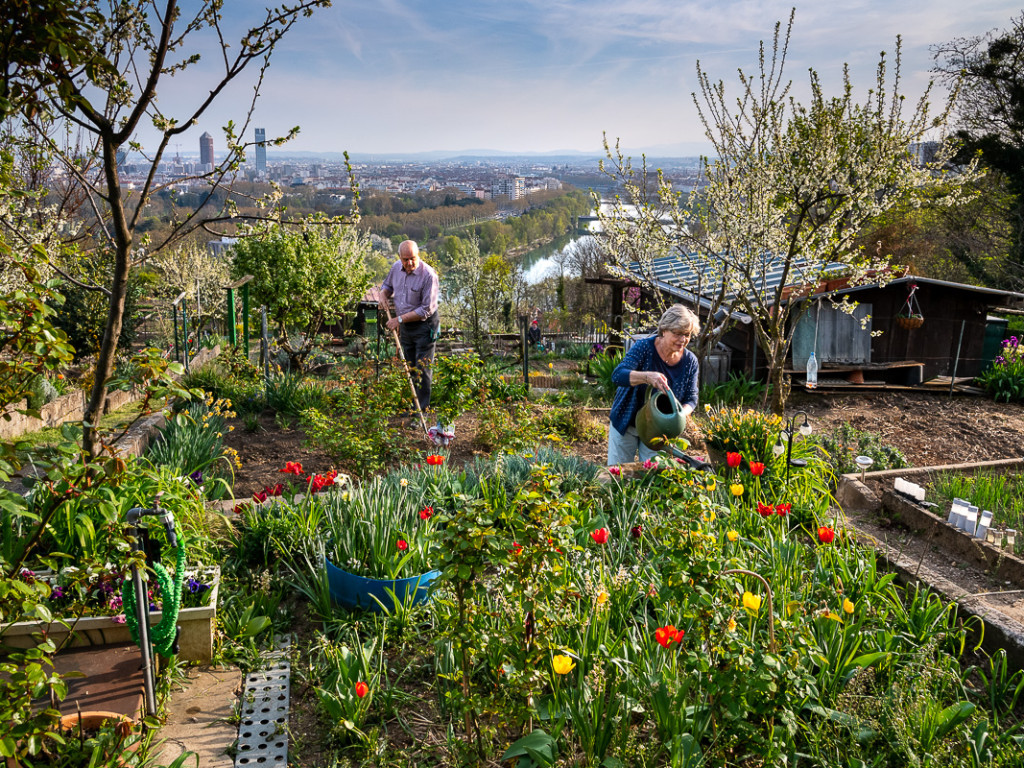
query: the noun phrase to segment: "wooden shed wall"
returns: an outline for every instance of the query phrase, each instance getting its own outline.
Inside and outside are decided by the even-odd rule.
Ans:
[[[975,376],[981,372],[987,310],[991,302],[983,295],[946,286],[921,283],[916,297],[925,321],[921,328],[908,330],[899,326],[896,319],[906,300],[908,289],[906,284],[863,290],[851,295],[856,300],[873,304],[873,330],[883,332],[872,339],[872,362],[883,363],[913,360],[924,364],[923,376],[926,380],[935,376],[952,375],[963,322],[963,337],[957,367],[957,376]]]

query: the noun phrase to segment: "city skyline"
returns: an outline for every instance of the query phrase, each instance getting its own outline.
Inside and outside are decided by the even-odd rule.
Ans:
[[[728,93],[737,93],[737,68],[754,73],[761,39],[770,42],[775,23],[787,21],[791,4],[772,1],[707,4],[654,0],[619,3],[571,0],[496,2],[389,0],[371,5],[340,0],[298,23],[281,44],[266,75],[262,97],[244,134],[251,141],[254,127],[266,127],[268,141],[301,125],[301,133],[281,150],[379,155],[433,152],[578,153],[601,154],[602,131],[630,152],[669,156],[694,155],[709,150],[690,93],[697,89],[695,68],[698,58],[713,80],[724,80]],[[828,5],[798,4],[787,66],[797,99],[805,99],[808,67],[819,71],[828,94],[839,94],[843,63],[849,64],[857,100],[863,100],[874,81],[880,51],[887,51],[891,69],[897,35],[903,38],[902,88],[909,110],[924,91],[933,62],[929,46],[1007,26],[1020,9],[1004,0],[976,0],[965,19],[963,4],[942,0],[883,3],[879,0],[857,0]],[[209,39],[196,50],[204,57],[196,69],[168,80],[159,97],[165,114],[178,114],[211,79],[219,51]],[[252,90],[238,80],[194,130],[209,131],[223,147],[221,127],[233,119],[239,128]],[[234,30],[257,22],[261,5],[228,3],[224,14]],[[138,139],[152,147],[156,137],[142,130]],[[185,12],[196,0],[183,0]]]

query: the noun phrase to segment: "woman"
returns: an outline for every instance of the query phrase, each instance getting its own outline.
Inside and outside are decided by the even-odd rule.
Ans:
[[[652,458],[657,452],[643,445],[636,430],[636,417],[645,401],[648,386],[664,392],[672,391],[681,405],[681,411],[685,418],[696,408],[698,395],[698,362],[696,356],[686,348],[691,338],[699,333],[699,320],[690,310],[679,303],[668,308],[658,322],[657,335],[636,341],[614,371],[611,379],[618,387],[611,409],[608,450],[608,466],[634,462],[638,452],[641,461]]]

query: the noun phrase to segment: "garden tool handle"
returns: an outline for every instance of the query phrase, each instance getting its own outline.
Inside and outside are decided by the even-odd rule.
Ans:
[[[390,329],[395,339],[397,353],[402,362],[412,394],[413,400],[424,433],[430,440],[429,431],[426,423],[425,418],[419,403],[409,364],[404,354],[397,329]],[[390,311],[385,304],[384,309],[388,321],[392,320]]]

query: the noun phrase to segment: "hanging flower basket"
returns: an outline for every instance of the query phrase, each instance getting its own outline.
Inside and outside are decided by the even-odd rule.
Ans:
[[[913,315],[898,315],[896,318],[897,324],[902,328],[909,330],[920,328],[923,324],[924,320],[923,316],[919,314]]]
[[[916,298],[916,294],[918,287],[916,283],[911,283],[909,287],[907,298],[896,318],[897,324],[902,328],[909,330],[915,329],[921,327],[924,321],[924,317]]]

